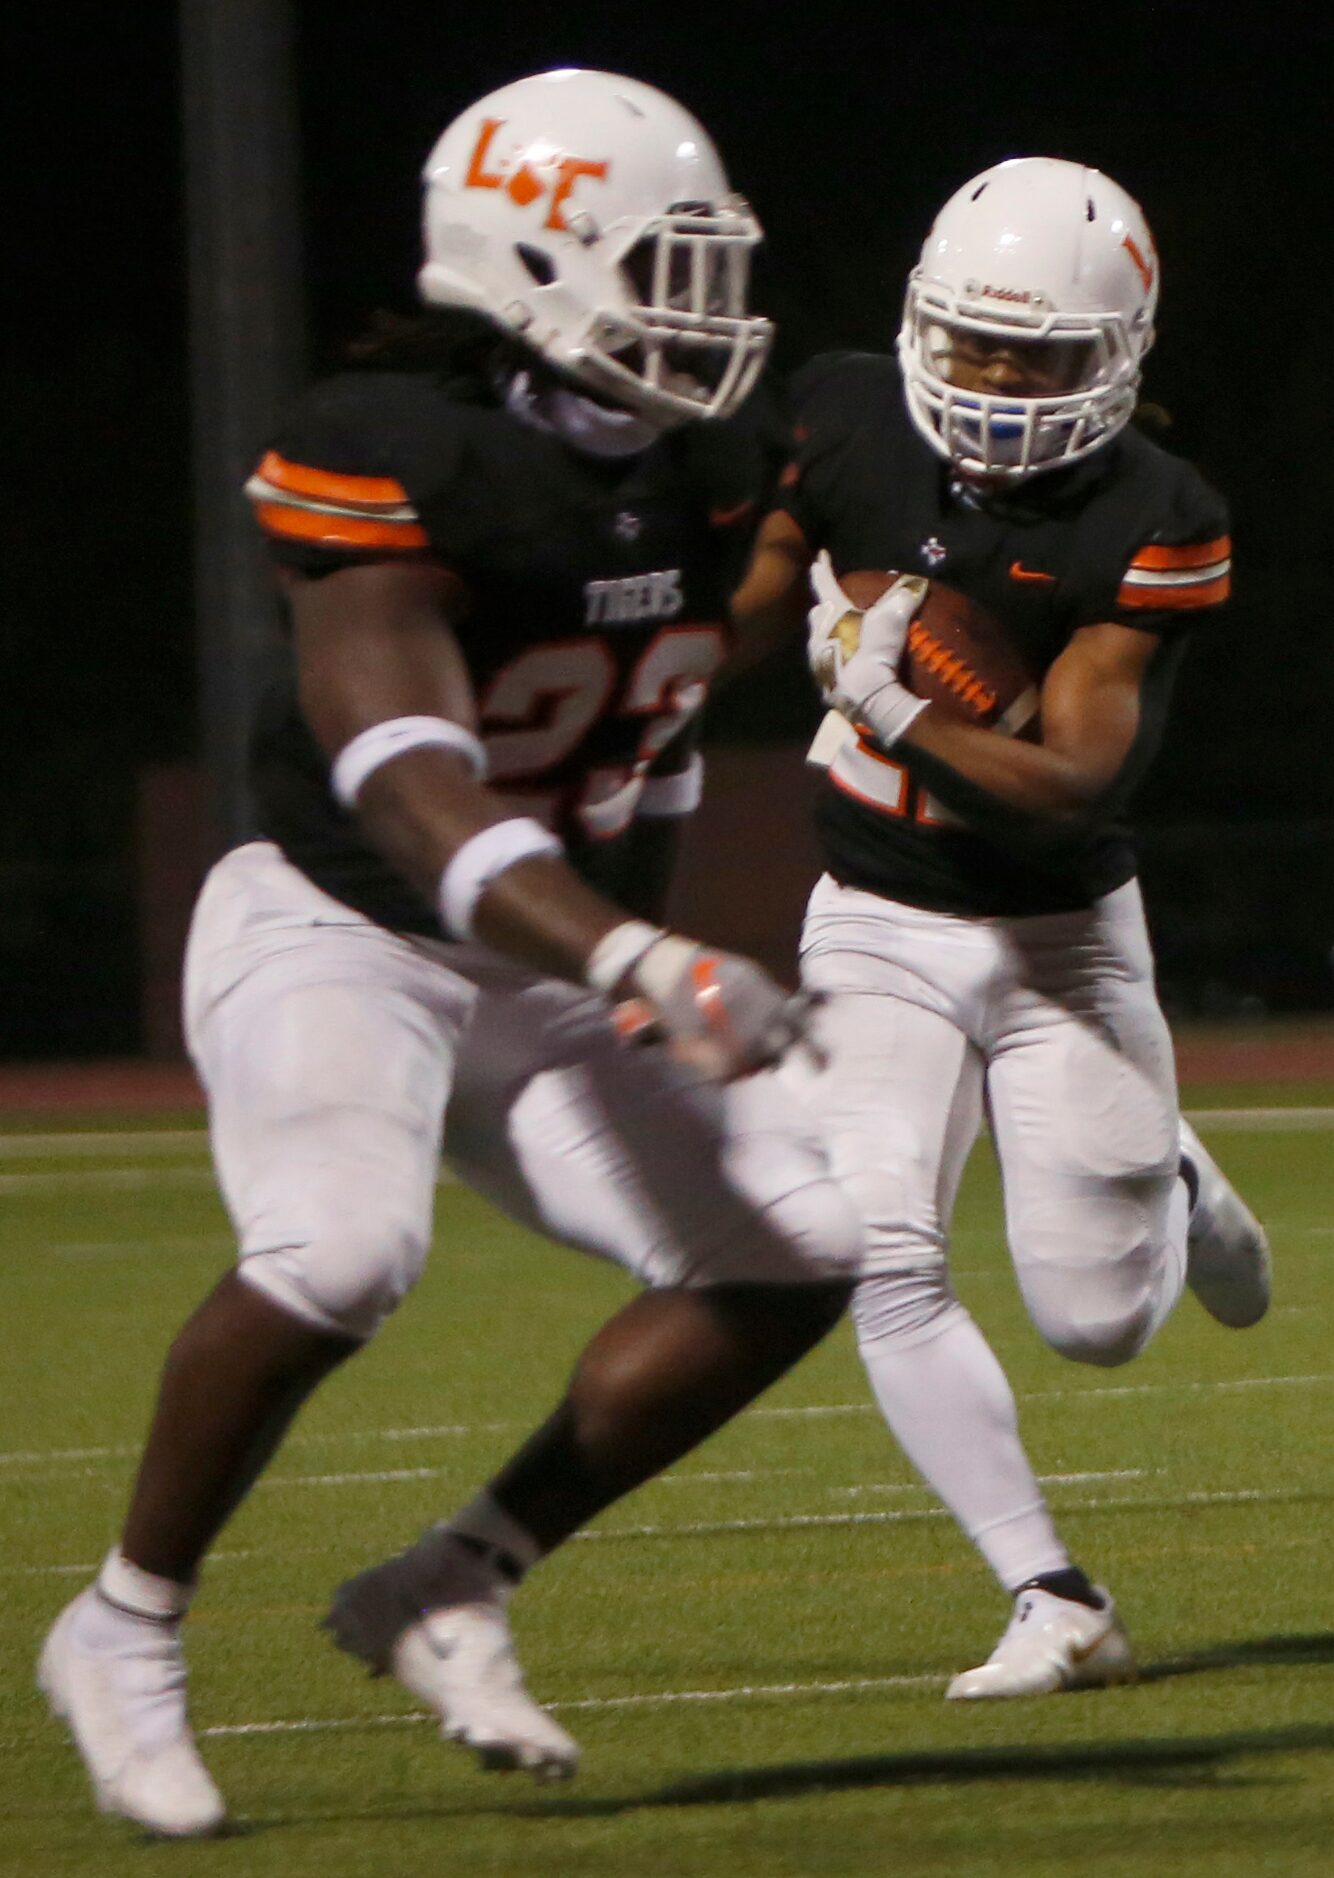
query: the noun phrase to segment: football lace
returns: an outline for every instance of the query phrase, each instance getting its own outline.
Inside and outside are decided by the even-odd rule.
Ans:
[[[963,659],[947,650],[920,621],[914,621],[910,626],[907,639],[908,649],[934,677],[956,696],[972,714],[981,718],[997,708],[997,694],[985,684]]]

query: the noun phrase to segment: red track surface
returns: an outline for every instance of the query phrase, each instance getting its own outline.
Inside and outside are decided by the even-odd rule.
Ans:
[[[0,1112],[50,1113],[109,1110],[136,1112],[202,1109],[203,1098],[191,1069],[186,1063],[133,1060],[84,1063],[0,1065]],[[1236,1080],[1293,1084],[1334,1078],[1334,1022],[1323,1018],[1251,1027],[1190,1027],[1177,1032],[1178,1071],[1183,1084]]]

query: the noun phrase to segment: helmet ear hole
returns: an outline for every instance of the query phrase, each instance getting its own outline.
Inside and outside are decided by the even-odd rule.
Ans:
[[[549,286],[557,277],[557,269],[551,257],[543,250],[526,243],[516,243],[515,251],[525,268],[539,286]]]

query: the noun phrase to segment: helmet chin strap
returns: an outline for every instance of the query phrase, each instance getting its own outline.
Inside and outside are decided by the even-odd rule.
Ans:
[[[662,434],[661,428],[639,414],[600,404],[565,385],[534,386],[531,372],[520,369],[509,382],[505,391],[506,408],[522,421],[557,435],[566,444],[591,456],[617,458],[642,453]]]

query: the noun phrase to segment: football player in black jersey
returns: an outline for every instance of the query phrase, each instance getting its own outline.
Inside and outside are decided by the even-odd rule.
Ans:
[[[101,1805],[168,1836],[214,1831],[225,1810],[188,1731],[179,1630],[205,1553],[312,1387],[365,1342],[418,1276],[429,1242],[440,1142],[466,1178],[554,1236],[619,1261],[648,1287],[590,1343],[555,1414],[462,1514],[339,1591],[329,1623],[340,1646],[407,1684],[489,1765],[571,1773],[576,1744],[524,1691],[504,1610],[522,1572],[610,1502],[690,1449],[783,1372],[837,1320],[860,1243],[860,1222],[829,1175],[821,1142],[775,1078],[749,1076],[793,1039],[801,1014],[758,966],[661,930],[652,904],[653,859],[699,791],[692,727],[724,642],[726,603],[763,490],[764,452],[744,402],[765,358],[771,329],[747,309],[747,262],[760,230],[694,118],[652,88],[602,73],[563,70],[485,97],[446,131],[427,163],[425,296],[440,312],[424,366],[347,374],[314,390],[275,440],[248,488],[282,574],[290,610],[289,654],[256,733],[253,775],[261,835],[215,867],[196,907],[187,963],[187,1034],[209,1096],[213,1149],[243,1255],[173,1344],[122,1541],[48,1636],[39,1676],[85,1758]]]
[[[1109,178],[1071,162],[1023,158],[973,177],[940,212],[909,285],[897,356],[845,355],[816,359],[795,383],[796,448],[782,503],[767,517],[736,609],[754,631],[792,621],[812,558],[818,603],[809,618],[812,665],[835,712],[818,742],[828,767],[817,810],[825,864],[803,927],[803,982],[826,997],[817,1026],[826,1061],[815,1092],[835,1164],[868,1221],[868,1272],[853,1305],[862,1356],[893,1433],[1016,1598],[1012,1622],[989,1662],[954,1679],[951,1697],[1012,1696],[1122,1678],[1134,1667],[1110,1599],[1075,1567],[1056,1533],[1019,1440],[1013,1393],[986,1342],[950,1289],[945,1253],[957,1184],[985,1108],[1003,1174],[1008,1237],[1026,1306],[1045,1339],[1071,1359],[1110,1366],[1135,1355],[1172,1309],[1185,1282],[1224,1324],[1249,1325],[1267,1308],[1270,1266],[1264,1234],[1179,1117],[1171,1043],[1159,1005],[1123,806],[1157,746],[1187,626],[1206,628],[1229,591],[1228,521],[1221,502],[1195,471],[1129,426],[1157,303],[1159,262],[1140,208]],[[1031,741],[973,725],[913,696],[899,680],[900,659],[925,576],[951,585],[1004,621],[1040,686],[1038,733]],[[860,616],[854,651],[838,575],[885,569],[906,576]]]

